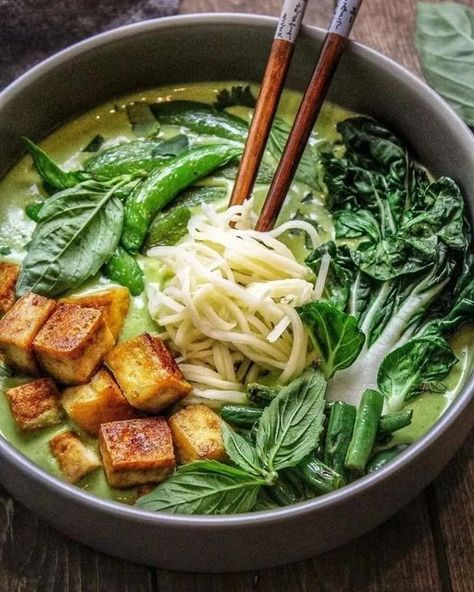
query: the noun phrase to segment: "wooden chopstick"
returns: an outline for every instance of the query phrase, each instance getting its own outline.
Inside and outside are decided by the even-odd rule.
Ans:
[[[250,195],[256,179],[272,123],[279,101],[293,53],[296,39],[299,32],[306,7],[307,0],[285,0],[263,79],[246,143],[229,204],[229,206],[242,204]]]
[[[268,231],[274,226],[311,133],[321,108],[341,56],[344,50],[353,24],[362,0],[339,0],[332,20],[309,84],[302,100],[278,166],[256,225],[256,231]]]

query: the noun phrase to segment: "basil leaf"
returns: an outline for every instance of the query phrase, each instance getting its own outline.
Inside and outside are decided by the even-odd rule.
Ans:
[[[216,109],[221,110],[234,106],[242,106],[252,108],[254,108],[256,104],[256,99],[253,95],[249,85],[243,86],[242,84],[237,86],[232,86],[231,89],[223,89],[217,93],[216,100],[213,105]]]
[[[474,10],[463,4],[451,2],[444,2],[437,4],[419,2],[417,9],[416,34],[416,45],[420,58],[423,73],[427,81],[451,106],[469,125],[474,126]]]
[[[24,136],[23,140],[29,153],[31,154],[35,166],[43,181],[49,186],[57,190],[61,190],[73,187],[87,178],[82,172],[65,172],[38,146]]]
[[[196,514],[223,514],[247,512],[253,509],[256,503],[258,492],[265,481],[236,468],[214,461],[197,461],[189,464],[180,466],[177,471],[150,493],[138,499],[136,505],[145,510],[163,511],[173,513]]]
[[[282,389],[272,402],[265,409],[259,423],[256,439],[257,452],[261,460],[270,472],[278,471],[286,467],[294,466],[307,454],[317,446],[324,419],[324,396],[326,388],[326,381],[321,373],[308,371]]]
[[[358,327],[356,317],[346,314],[330,303],[322,300],[308,303],[298,309],[299,314],[307,328],[311,338],[321,357],[320,365],[327,379],[331,378],[335,372],[351,365],[359,355],[365,340],[365,336]]]
[[[258,476],[262,476],[262,468],[255,448],[244,438],[229,428],[226,423],[222,422],[222,435],[225,448],[228,455],[233,462],[244,470],[251,474]]]
[[[88,182],[73,188],[62,191],[50,198],[41,209],[39,213],[38,223],[33,233],[28,252],[23,262],[16,290],[19,297],[29,291],[48,296],[55,296],[67,290],[78,287],[88,278],[94,275],[106,261],[110,259],[118,244],[123,223],[123,205],[114,194],[118,186],[108,190],[96,183]]]
[[[90,141],[82,150],[82,152],[86,152],[93,153],[98,152],[102,146],[105,140],[103,136],[99,134],[96,134]]]
[[[126,109],[128,118],[134,132],[138,136],[149,137],[154,135],[159,131],[160,125],[154,116],[148,104],[143,102],[138,102],[127,106]]]

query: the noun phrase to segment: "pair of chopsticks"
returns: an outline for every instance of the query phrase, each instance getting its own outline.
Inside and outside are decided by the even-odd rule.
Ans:
[[[348,38],[362,0],[339,0],[310,81],[302,100],[278,166],[256,225],[256,230],[263,231],[271,230],[276,221],[319,113]],[[293,54],[296,39],[299,32],[308,0],[285,0],[262,83],[245,147],[229,205],[242,204],[251,194],[256,178]]]

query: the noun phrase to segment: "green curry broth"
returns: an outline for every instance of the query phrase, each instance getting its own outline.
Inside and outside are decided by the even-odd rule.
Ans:
[[[92,155],[82,150],[98,134],[104,137],[103,149],[119,143],[136,139],[126,113],[126,105],[141,101],[156,102],[176,99],[213,102],[218,91],[237,83],[218,83],[194,84],[178,87],[164,87],[127,95],[98,107],[65,124],[41,142],[41,147],[68,171],[79,168]],[[9,247],[11,252],[5,259],[20,263],[35,225],[25,214],[24,208],[27,203],[47,197],[29,156],[25,156],[6,176],[0,183],[0,246]],[[452,339],[452,346],[460,361],[447,379],[448,389],[444,394],[424,394],[406,405],[414,411],[412,424],[397,433],[391,443],[414,442],[431,427],[458,393],[474,366],[474,329],[465,327]],[[48,443],[51,438],[69,428],[79,431],[78,427],[66,419],[61,425],[26,434],[20,432],[14,425],[5,393],[6,389],[26,381],[26,378],[0,378],[0,434],[36,464],[56,476],[62,477],[56,459],[50,454]],[[287,200],[281,214],[280,221],[288,219],[298,205],[304,214],[318,222],[318,230],[324,241],[334,236],[330,213],[324,208],[324,195],[315,195],[309,204],[300,204],[309,189],[300,183],[293,183]],[[133,297],[120,339],[125,340],[145,331],[156,331],[157,327],[148,315],[146,296]],[[109,488],[103,471],[95,471],[78,484],[81,488],[99,496],[130,503],[136,498],[135,489],[121,490]],[[338,137],[335,124],[351,114],[347,111],[334,105],[326,103],[318,119],[316,130],[317,141],[335,141]],[[290,123],[294,117],[302,95],[287,89],[283,94],[278,115]],[[146,281],[160,282],[164,274],[158,263],[140,255],[139,263],[144,272]],[[105,277],[96,276],[74,293],[93,291],[111,284]],[[287,236],[283,239],[301,259],[306,252],[301,236]],[[173,126],[161,126],[160,136],[164,138],[173,136],[179,131],[197,141],[197,136],[184,129],[178,129]],[[255,185],[255,209],[259,209],[265,197],[267,189],[266,185]],[[249,121],[251,110],[236,106],[229,110]],[[97,450],[97,440],[82,433],[87,442]],[[229,193],[232,182],[222,180]],[[252,84],[254,94],[259,89]]]

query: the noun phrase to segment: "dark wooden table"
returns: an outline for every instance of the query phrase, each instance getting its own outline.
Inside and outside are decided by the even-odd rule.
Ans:
[[[0,490],[0,592],[276,592],[465,592],[474,591],[474,433],[470,437],[445,470],[421,496],[387,522],[371,532],[339,549],[293,565],[269,570],[226,575],[181,574],[158,570],[117,560],[97,552],[59,534]],[[359,40],[400,62],[414,72],[420,73],[413,42],[415,0],[365,0],[353,36]],[[181,13],[212,11],[249,12],[278,15],[281,4],[280,0],[182,0]],[[335,2],[331,0],[310,0],[305,22],[326,27]],[[474,7],[474,0],[464,0],[468,4]]]

